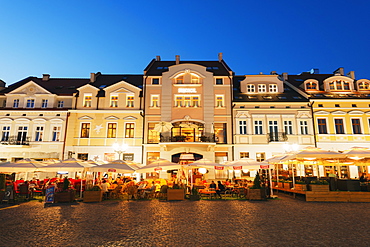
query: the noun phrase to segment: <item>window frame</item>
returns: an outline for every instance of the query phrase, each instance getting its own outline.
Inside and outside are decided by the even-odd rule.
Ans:
[[[92,94],[90,93],[86,94],[84,94],[83,103],[83,107],[86,108],[91,108],[92,106]]]
[[[254,134],[257,135],[262,135],[264,134],[263,127],[263,121],[261,120],[254,120]]]
[[[39,142],[43,141],[44,131],[44,127],[46,126],[42,125],[39,124],[35,126],[35,136],[34,141]]]
[[[216,95],[215,98],[216,108],[221,108],[225,107],[225,103],[223,102],[225,102],[224,95]]]
[[[362,134],[362,129],[361,118],[351,118],[351,124],[352,130],[352,134]],[[358,123],[354,123],[354,120],[358,120]]]
[[[334,126],[335,134],[345,134],[345,132],[344,119],[342,118],[336,118],[332,119],[334,120]]]
[[[317,118],[318,134],[328,134],[328,129],[327,118]]]
[[[35,108],[35,99],[27,99],[26,102],[26,108]]]
[[[108,122],[107,125],[107,138],[116,138],[117,136],[117,128],[118,124],[115,122]]]
[[[135,136],[135,123],[131,122],[126,122],[125,125],[125,138],[134,138]]]
[[[258,93],[266,93],[267,92],[266,85],[267,84],[258,84]]]
[[[300,131],[301,135],[309,135],[308,122],[307,120],[299,120],[300,126]]]
[[[238,119],[239,134],[241,135],[245,135],[249,134],[247,132],[247,120],[241,120],[243,119],[239,120]]]
[[[61,125],[57,124],[53,125],[51,127],[52,136],[51,134],[51,141],[55,142],[59,142],[61,137],[62,127]]]
[[[112,108],[116,108],[118,107],[119,95],[117,94],[111,94],[110,97],[110,107]]]
[[[80,126],[80,138],[90,138],[91,123],[89,122],[82,122]]]

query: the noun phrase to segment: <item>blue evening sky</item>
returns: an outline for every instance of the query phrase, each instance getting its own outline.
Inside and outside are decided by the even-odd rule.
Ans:
[[[280,73],[298,74],[317,67],[321,73],[331,73],[339,67],[344,67],[346,73],[354,69],[357,79],[370,78],[369,60],[370,56],[370,18],[369,13],[370,1],[364,0],[345,1],[319,0],[262,0],[258,1],[240,0],[223,1],[219,0],[166,0],[154,1],[98,0],[80,1],[76,0],[52,1],[40,0],[36,1],[20,0],[18,1],[1,1],[0,30],[0,78],[9,85],[28,76],[42,76],[45,72],[53,77],[88,78],[90,73],[99,71],[106,74],[140,74],[149,62],[159,54],[163,60],[174,60],[176,55],[180,55],[181,60],[217,60],[217,53],[222,52],[225,61],[237,75],[267,73],[274,70]]]

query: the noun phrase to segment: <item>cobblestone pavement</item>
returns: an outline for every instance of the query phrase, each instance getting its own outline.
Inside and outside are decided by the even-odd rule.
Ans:
[[[106,201],[99,203],[56,204],[49,206],[37,201],[27,202],[7,209],[3,204],[0,209],[0,246],[207,246],[369,246],[370,236],[370,223],[369,203],[325,203],[305,202],[282,195],[279,199],[264,201],[234,201],[230,200],[198,201],[180,201],[166,202],[154,200],[150,201]]]

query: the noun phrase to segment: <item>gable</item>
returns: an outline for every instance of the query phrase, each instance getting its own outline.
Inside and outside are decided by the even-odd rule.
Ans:
[[[8,93],[5,95],[21,95],[25,96],[26,95],[45,94],[53,94],[33,81],[30,81]]]

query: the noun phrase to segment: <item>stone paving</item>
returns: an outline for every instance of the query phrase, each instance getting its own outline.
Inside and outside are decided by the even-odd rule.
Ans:
[[[31,201],[8,208],[3,203],[0,208],[0,246],[207,246],[370,246],[370,222],[369,203],[323,203],[307,202],[291,198],[284,195],[279,195],[279,199],[264,201],[236,201],[228,200],[174,201],[170,202],[154,200],[150,201],[104,201],[100,203],[88,203],[58,204],[47,206],[37,201]]]

